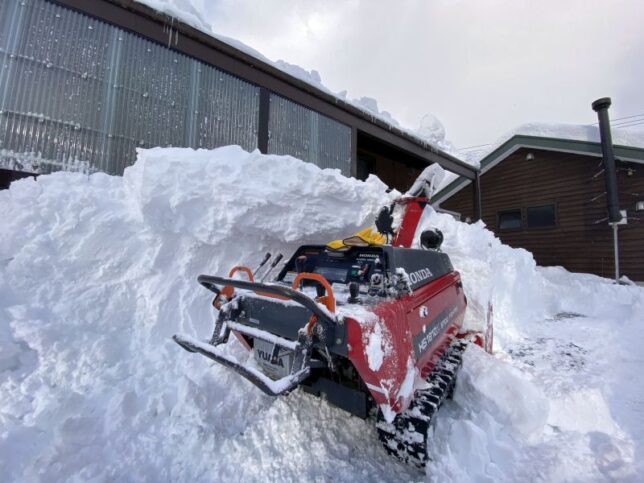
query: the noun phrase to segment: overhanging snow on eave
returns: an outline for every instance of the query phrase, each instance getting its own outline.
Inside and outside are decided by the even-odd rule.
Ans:
[[[515,135],[480,161],[481,176],[521,148],[528,148],[582,155],[602,157],[601,143],[586,141],[523,135]],[[630,146],[613,145],[616,159],[620,161],[644,164],[644,149]],[[459,177],[444,188],[431,199],[431,205],[440,206],[440,203],[451,197],[469,184],[470,180]]]

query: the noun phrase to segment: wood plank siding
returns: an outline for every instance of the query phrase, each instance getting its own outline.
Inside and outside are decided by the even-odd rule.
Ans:
[[[481,176],[482,217],[487,226],[505,243],[513,247],[522,247],[532,252],[538,264],[544,266],[560,265],[571,271],[592,273],[607,277],[614,276],[612,228],[608,227],[604,180],[600,158],[552,151],[523,148],[517,151]],[[641,164],[617,162],[620,208],[628,210],[629,223],[619,227],[619,240],[621,273],[634,280],[644,281],[644,212],[635,212],[635,202],[644,200],[644,168]],[[553,227],[527,228],[527,207],[555,204],[556,223]],[[459,213],[464,217],[474,218],[471,189],[469,185],[440,204],[441,208]],[[522,229],[499,231],[497,217],[499,211],[521,209]],[[534,159],[527,159],[528,153],[532,153]]]

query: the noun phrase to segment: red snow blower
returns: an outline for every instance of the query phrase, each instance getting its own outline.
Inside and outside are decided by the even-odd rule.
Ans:
[[[212,337],[204,341],[185,335],[174,335],[174,340],[187,351],[203,355],[235,371],[270,396],[283,395],[300,388],[362,418],[375,417],[379,436],[386,450],[406,462],[423,468],[427,461],[427,443],[434,416],[442,403],[452,392],[464,349],[471,340],[491,352],[492,332],[490,309],[485,333],[465,333],[461,331],[467,303],[459,273],[454,270],[447,254],[441,252],[442,233],[434,228],[420,234],[420,249],[411,248],[418,223],[428,200],[433,169],[431,165],[420,176],[410,191],[379,212],[374,229],[364,230],[352,237],[325,245],[308,245],[299,247],[272,282],[264,282],[281,259],[281,254],[269,263],[269,253],[255,271],[243,266],[234,267],[227,276],[199,275],[199,283],[216,294],[212,304],[218,312]],[[245,362],[239,361],[220,347],[228,342],[231,332],[254,354]]]

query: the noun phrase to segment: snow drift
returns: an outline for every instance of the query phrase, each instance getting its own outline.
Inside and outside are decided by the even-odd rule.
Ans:
[[[177,331],[207,336],[211,329],[210,295],[195,282],[199,273],[224,273],[235,263],[256,264],[266,251],[283,251],[286,256],[300,243],[327,241],[367,225],[387,197],[385,185],[374,177],[363,183],[288,157],[267,156],[230,147],[209,151],[158,149],[139,151],[139,161],[121,177],[59,173],[16,182],[0,195],[3,214],[0,251],[0,481],[96,481],[383,480],[418,480],[424,476],[388,457],[380,446],[372,422],[355,419],[319,400],[297,392],[285,398],[271,399],[225,369],[185,353],[169,339]],[[455,396],[440,412],[427,477],[437,480],[556,480],[642,477],[643,442],[641,363],[643,291],[636,287],[619,287],[597,277],[570,274],[559,268],[538,269],[529,253],[504,246],[481,225],[466,225],[429,211],[422,223],[437,226],[445,233],[447,251],[462,274],[469,302],[468,324],[477,324],[490,298],[494,303],[497,358],[475,349],[468,350]]]

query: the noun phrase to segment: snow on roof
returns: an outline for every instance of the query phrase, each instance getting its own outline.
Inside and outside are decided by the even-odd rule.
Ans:
[[[521,125],[506,133],[496,141],[485,148],[469,152],[466,156],[466,162],[478,167],[483,159],[513,137],[519,135],[592,142],[600,143],[599,129],[597,125],[585,125],[575,124],[531,122]],[[644,148],[644,130],[637,130],[621,129],[612,127],[611,131],[613,144],[618,145]]]
[[[600,143],[599,127],[596,125],[586,125],[553,123],[529,123],[521,125],[517,128],[515,134],[583,141],[594,142]],[[644,148],[644,131],[635,131],[626,129],[612,128],[611,130],[613,143],[620,145]]]
[[[217,34],[209,23],[203,19],[202,7],[196,6],[195,0],[134,0],[137,2],[176,19],[254,58],[280,70],[285,73],[333,97],[358,109],[371,118],[380,120],[390,127],[397,129],[417,140],[421,145],[428,144],[462,160],[452,143],[445,139],[445,130],[441,122],[431,114],[427,114],[421,119],[419,128],[415,130],[403,127],[389,112],[379,110],[377,100],[369,97],[362,97],[358,99],[347,99],[347,91],[333,92],[323,84],[319,72],[315,70],[308,71],[300,66],[282,60],[272,61],[256,50],[240,41],[223,35]]]

